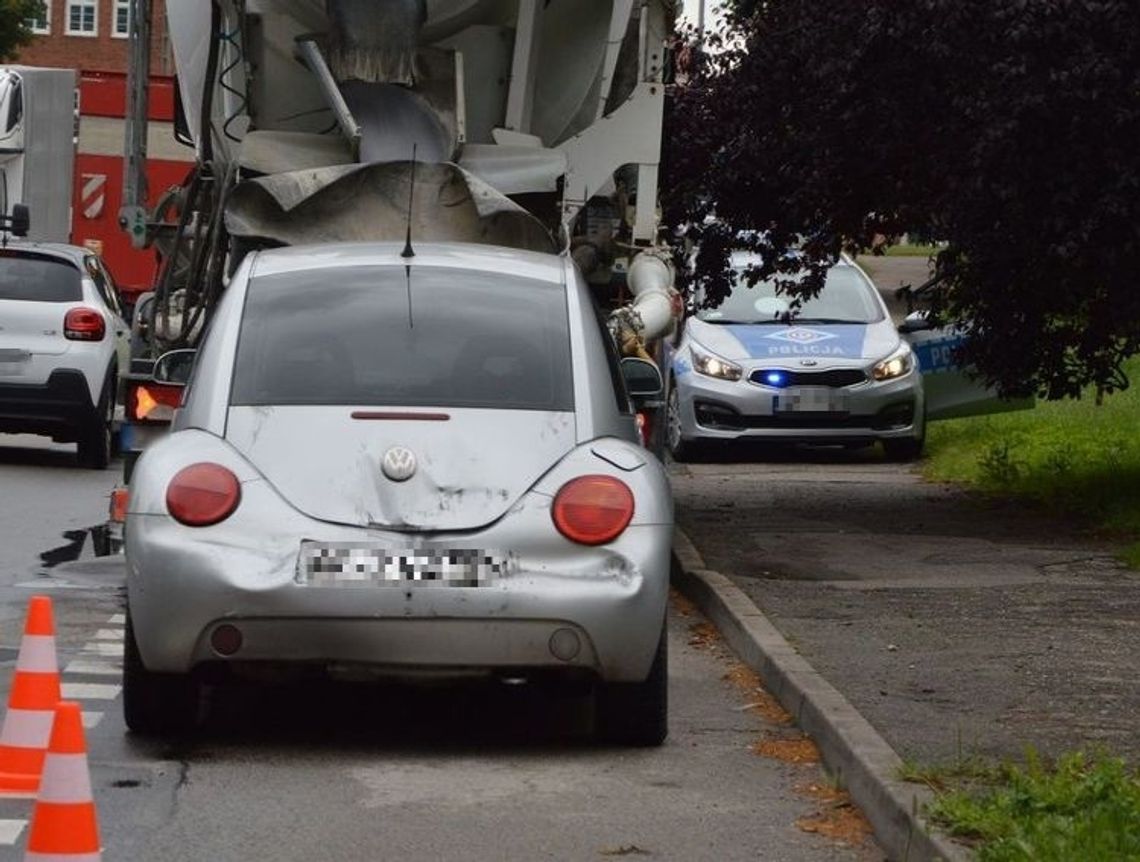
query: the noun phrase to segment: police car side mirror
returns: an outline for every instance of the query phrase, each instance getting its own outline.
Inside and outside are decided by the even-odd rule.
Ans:
[[[923,331],[928,331],[935,328],[929,319],[925,312],[911,312],[898,327],[898,331],[902,334],[908,334]]]

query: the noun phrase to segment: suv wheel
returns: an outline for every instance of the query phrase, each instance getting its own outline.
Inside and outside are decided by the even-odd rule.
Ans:
[[[667,628],[663,625],[654,660],[647,679],[640,683],[599,683],[595,695],[595,733],[600,740],[611,743],[641,747],[660,746],[667,736],[668,688]]]
[[[196,725],[199,701],[199,686],[191,675],[156,673],[147,670],[143,664],[134,635],[129,609],[126,618],[123,669],[123,699],[125,723],[132,732],[142,735],[174,734],[190,732]]]
[[[908,462],[916,460],[921,456],[924,447],[925,435],[921,437],[886,439],[881,441],[886,455],[889,460],[897,462]]]
[[[101,470],[106,468],[110,462],[113,451],[113,425],[115,404],[116,378],[114,372],[109,372],[100,400],[92,417],[80,428],[77,448],[78,460],[81,466]]]

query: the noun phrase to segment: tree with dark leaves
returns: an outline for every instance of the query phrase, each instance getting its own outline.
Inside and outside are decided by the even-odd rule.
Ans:
[[[922,297],[942,320],[968,325],[973,335],[959,358],[1007,394],[1077,395],[1089,383],[1109,391],[1126,386],[1121,361],[1140,350],[1140,3],[1130,0],[888,0],[765,0],[730,12],[725,30],[710,37],[702,63],[674,93],[666,156],[666,219],[699,246],[694,265],[708,302],[717,303],[731,286],[727,251],[746,246],[765,260],[752,277],[803,267],[810,277],[787,287],[790,293],[817,291],[828,266],[842,250],[865,250],[902,235],[940,243]]]
[[[0,0],[0,61],[5,62],[17,58],[19,47],[26,44],[32,39],[33,35],[26,22],[41,14],[44,8],[44,0]]]

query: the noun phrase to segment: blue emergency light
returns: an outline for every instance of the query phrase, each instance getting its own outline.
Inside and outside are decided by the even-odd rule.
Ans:
[[[781,388],[785,386],[787,382],[787,377],[786,373],[779,371],[769,371],[765,373],[764,378],[765,382],[770,386]]]

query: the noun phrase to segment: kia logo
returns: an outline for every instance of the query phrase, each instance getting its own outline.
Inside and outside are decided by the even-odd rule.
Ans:
[[[384,475],[389,479],[396,482],[402,482],[412,478],[417,468],[417,458],[411,450],[402,446],[397,446],[390,449],[384,454],[381,465]]]
[[[818,365],[818,361],[813,359],[803,359],[799,362],[803,366],[809,367],[813,367]]]

